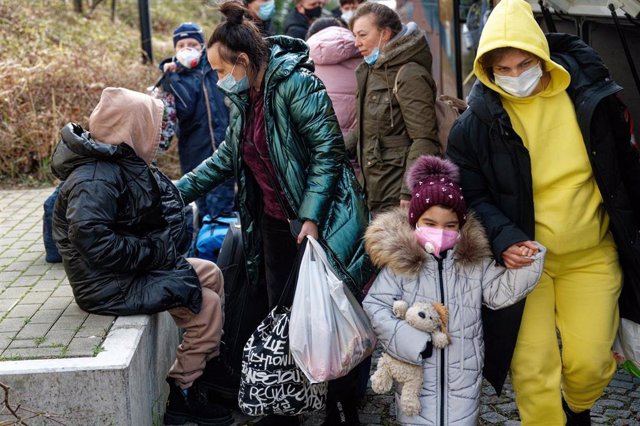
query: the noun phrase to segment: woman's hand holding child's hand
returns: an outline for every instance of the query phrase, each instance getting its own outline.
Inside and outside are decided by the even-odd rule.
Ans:
[[[502,254],[502,258],[505,266],[510,269],[516,269],[531,265],[533,261],[532,257],[537,254],[539,250],[536,244],[532,241],[524,241],[519,243],[514,244],[505,250]]]

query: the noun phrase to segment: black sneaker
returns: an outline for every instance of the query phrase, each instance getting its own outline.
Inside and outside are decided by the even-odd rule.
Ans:
[[[563,397],[562,404],[563,408],[565,412],[567,420],[566,425],[569,426],[591,426],[590,410],[586,410],[578,413],[572,411],[566,402]]]
[[[186,396],[177,384],[171,378],[167,378],[170,387],[170,391],[166,406],[164,421],[164,425],[182,425],[186,423],[195,423],[201,426],[227,426],[232,424],[233,420],[230,411],[218,404],[209,402],[204,391],[195,383],[189,388]]]
[[[326,416],[325,420],[322,424],[322,426],[332,426],[341,425],[358,426],[360,425],[356,401],[339,400],[332,402],[327,401]]]
[[[302,422],[300,416],[293,416],[271,415],[267,415],[257,422],[252,424],[255,426],[297,426],[302,425]]]
[[[240,383],[240,374],[229,365],[223,352],[218,356],[208,361],[202,375],[196,380],[202,388],[211,393],[215,396],[227,400],[233,400],[237,401]]]

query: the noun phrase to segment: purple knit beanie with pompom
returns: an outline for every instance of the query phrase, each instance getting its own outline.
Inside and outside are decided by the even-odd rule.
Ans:
[[[466,219],[467,209],[459,182],[459,169],[455,164],[448,160],[429,155],[423,155],[414,162],[407,174],[407,183],[412,195],[409,210],[409,222],[413,228],[422,214],[432,206],[439,205],[450,208],[456,212],[461,227]]]

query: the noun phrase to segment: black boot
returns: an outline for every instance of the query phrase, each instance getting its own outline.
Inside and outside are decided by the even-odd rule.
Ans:
[[[562,405],[567,418],[567,426],[591,426],[590,414],[590,410],[586,410],[578,413],[572,411],[569,407],[564,398],[562,401]]]
[[[331,426],[340,425],[359,426],[360,424],[358,414],[357,400],[337,400],[333,401],[327,401],[326,416],[325,420],[322,424],[322,426]]]
[[[297,426],[302,425],[302,420],[301,422],[300,416],[293,416],[271,415],[267,415],[257,422],[252,424],[255,426]]]
[[[227,361],[224,352],[221,352],[220,355],[210,360],[206,365],[202,375],[196,380],[201,387],[211,393],[214,397],[223,399],[237,403],[240,381],[240,374],[231,367]]]
[[[230,412],[226,409],[218,404],[209,402],[204,391],[195,382],[189,389],[186,396],[172,378],[167,378],[170,388],[170,393],[167,402],[164,420],[164,425],[182,425],[188,422],[196,423],[202,426],[225,426],[233,424],[233,419]]]

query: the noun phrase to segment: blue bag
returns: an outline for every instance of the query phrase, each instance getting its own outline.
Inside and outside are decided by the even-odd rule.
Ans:
[[[205,215],[196,241],[196,248],[198,253],[197,257],[216,262],[221,247],[228,230],[231,225],[239,224],[239,219],[235,216],[218,216],[213,218],[209,215]]]
[[[45,201],[43,205],[44,210],[43,219],[43,241],[45,249],[45,260],[49,263],[58,263],[62,261],[62,259],[55,244],[52,234],[52,228],[53,212],[56,200],[58,196],[60,188],[62,184],[61,184],[56,187],[54,191]]]

